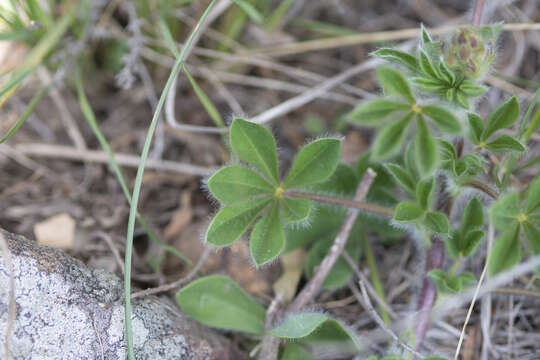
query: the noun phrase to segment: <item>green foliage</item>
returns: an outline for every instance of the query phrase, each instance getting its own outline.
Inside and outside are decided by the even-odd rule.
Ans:
[[[294,339],[304,343],[313,343],[318,346],[335,347],[347,351],[356,351],[360,350],[360,342],[354,333],[346,328],[339,322],[324,314],[308,312],[289,315],[282,324],[269,331],[269,334],[284,339]]]
[[[260,266],[273,260],[282,252],[286,244],[286,235],[284,227],[287,223],[307,221],[310,216],[312,205],[309,199],[288,197],[287,189],[304,187],[323,182],[331,176],[337,167],[341,153],[341,140],[329,138],[319,139],[307,145],[301,149],[283,183],[280,182],[275,141],[271,133],[263,126],[237,118],[232,121],[230,129],[230,142],[233,153],[241,159],[254,167],[258,172],[243,165],[229,165],[219,170],[207,180],[208,188],[214,197],[225,205],[216,215],[209,226],[206,235],[206,241],[216,246],[228,246],[238,239],[255,223],[250,238],[250,254],[256,265]]]
[[[460,229],[454,230],[451,235],[447,240],[447,248],[452,258],[456,259],[462,256],[465,257],[472,255],[483,238],[484,238],[485,234],[481,229],[484,223],[484,212],[482,203],[475,197],[470,199],[463,212]]]
[[[240,331],[260,335],[263,333],[266,314],[264,308],[248,296],[234,281],[227,277],[219,275],[215,275],[202,278],[191,283],[180,290],[176,295],[176,300],[182,311],[199,322],[212,327],[223,329]]]
[[[279,357],[279,360],[300,360],[298,359],[307,360],[315,360],[315,357],[303,346],[294,342],[288,342]]]
[[[461,291],[465,287],[475,284],[476,280],[474,274],[467,272],[458,274],[453,276],[447,273],[440,269],[433,269],[428,272],[428,276],[432,279],[440,293],[457,293]]]
[[[511,227],[504,232],[495,242],[489,258],[489,273],[492,275],[504,270],[509,269],[520,261],[522,256],[519,242],[520,224],[515,222]]]

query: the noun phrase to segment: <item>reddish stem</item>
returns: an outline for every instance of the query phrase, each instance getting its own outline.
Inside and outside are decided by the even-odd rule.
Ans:
[[[473,12],[472,19],[472,25],[476,27],[480,26],[482,22],[482,18],[485,1],[486,0],[476,0],[475,5]]]
[[[428,252],[427,257],[425,271],[426,275],[424,277],[417,310],[418,310],[417,316],[415,320],[414,330],[416,345],[416,349],[419,349],[423,341],[430,321],[430,314],[436,298],[437,293],[435,285],[431,279],[427,276],[427,272],[433,269],[442,268],[444,263],[445,247],[444,242],[437,238],[433,238],[433,240],[431,247]]]

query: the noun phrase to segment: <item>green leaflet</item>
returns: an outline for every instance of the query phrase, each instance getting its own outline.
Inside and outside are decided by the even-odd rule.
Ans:
[[[513,151],[518,152],[524,152],[526,149],[524,145],[519,141],[508,135],[502,135],[494,140],[486,144],[485,147],[489,150],[495,152],[509,152]]]
[[[231,204],[239,202],[264,194],[273,194],[275,188],[254,171],[246,167],[238,165],[231,165],[218,170],[215,174],[210,177],[207,183],[210,191],[214,197],[224,204]]]
[[[529,186],[525,202],[524,209],[526,214],[530,214],[540,208],[540,175],[537,175],[534,179]]]
[[[469,200],[463,212],[461,226],[461,230],[463,233],[467,233],[472,230],[476,229],[484,225],[484,220],[483,205],[475,196]]]
[[[208,326],[230,330],[240,331],[260,335],[264,332],[264,325],[266,314],[265,309],[246,294],[234,281],[227,277],[219,275],[214,275],[201,278],[191,283],[180,290],[176,296],[176,300],[182,311],[199,322]]]
[[[425,121],[421,115],[419,115],[417,123],[418,125],[416,135],[414,142],[414,148],[415,152],[414,154],[416,165],[421,177],[425,177],[431,175],[437,167],[438,159],[438,150],[435,141],[428,128]]]
[[[410,103],[415,103],[415,98],[409,85],[402,73],[390,67],[382,66],[377,68],[376,72],[378,80],[386,94],[393,95],[401,97],[405,99]]]
[[[424,210],[417,203],[408,201],[401,201],[397,206],[394,213],[394,220],[401,222],[414,222],[420,220],[424,215]]]
[[[524,233],[528,243],[530,251],[535,255],[540,253],[540,230],[534,225],[527,221],[526,221],[522,224],[523,226]]]
[[[280,338],[295,339],[306,337],[318,328],[323,323],[329,319],[326,315],[319,313],[300,313],[291,315],[281,324],[268,332],[272,335]]]
[[[449,221],[447,217],[444,213],[440,212],[427,212],[424,219],[424,224],[427,228],[436,233],[443,234],[447,234],[450,230],[450,226]]]
[[[371,100],[364,103],[350,113],[348,117],[351,122],[358,125],[371,126],[376,126],[381,124],[391,114],[400,111],[405,111],[410,109],[410,105],[397,102],[386,99],[374,99],[376,100]]]
[[[440,293],[458,293],[466,286],[476,283],[476,279],[474,274],[467,272],[458,274],[454,276],[447,274],[441,269],[433,269],[428,272],[428,276],[432,279]]]
[[[306,220],[309,218],[311,211],[311,202],[309,199],[293,198],[285,198],[280,201],[281,203],[281,209],[283,217],[286,222],[301,222]]]
[[[285,347],[283,351],[279,357],[279,360],[300,360],[298,359],[307,360],[316,360],[314,356],[303,346],[294,342],[288,342]]]
[[[249,227],[268,204],[272,200],[269,198],[263,198],[235,204],[222,208],[213,219],[208,228],[205,239],[209,243],[216,246],[226,246],[231,244],[239,238]]]
[[[414,196],[415,192],[415,180],[411,174],[403,167],[392,163],[388,163],[384,165],[386,168],[397,182],[399,183],[402,188],[410,194]]]
[[[296,158],[291,169],[282,186],[287,189],[309,185],[321,182],[330,177],[337,167],[341,153],[341,141],[337,139],[326,138],[314,141],[302,148]]]
[[[233,152],[242,160],[254,166],[259,170],[275,185],[279,184],[279,179],[277,161],[277,154],[275,141],[272,135],[267,129],[260,125],[243,120],[239,118],[235,118],[232,123],[230,129],[230,141]]]
[[[375,56],[382,59],[402,65],[406,67],[412,71],[416,71],[418,66],[418,62],[415,57],[407,53],[397,50],[390,48],[381,48],[372,53]]]
[[[519,116],[520,110],[519,102],[515,96],[514,96],[508,100],[504,103],[499,106],[495,111],[491,113],[488,119],[487,126],[482,134],[481,139],[483,141],[487,140],[492,134],[498,130],[509,127],[514,124],[517,120]]]
[[[422,113],[431,118],[435,126],[443,133],[456,134],[461,132],[461,125],[457,117],[456,117],[448,110],[442,107],[434,105],[430,105],[422,107]]]
[[[516,222],[516,218],[520,215],[520,208],[519,195],[516,193],[512,193],[501,198],[491,207],[490,211],[490,215],[494,225],[496,229],[503,231],[507,231],[509,227],[512,223]]]
[[[402,147],[405,138],[408,125],[414,114],[411,112],[401,119],[386,127],[384,127],[377,137],[373,145],[372,155],[374,160],[384,160],[396,154]]]
[[[516,222],[509,228],[495,241],[493,248],[489,256],[489,263],[488,267],[490,275],[493,275],[499,272],[510,268],[520,262],[521,258],[521,252],[519,238],[520,228],[520,224]]]
[[[250,250],[251,256],[257,266],[265,264],[278,256],[285,246],[285,235],[280,216],[279,205],[278,201],[274,201],[267,213],[262,218],[254,227],[250,239]]]
[[[420,49],[419,52],[419,64],[421,69],[424,73],[430,77],[435,79],[439,78],[439,75],[436,69],[435,69],[428,56],[425,52],[424,50]]]
[[[416,198],[421,207],[426,211],[431,205],[435,182],[433,177],[424,179],[418,182],[416,186]]]

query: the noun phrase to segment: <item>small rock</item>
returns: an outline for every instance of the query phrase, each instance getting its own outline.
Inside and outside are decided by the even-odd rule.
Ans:
[[[127,355],[124,334],[123,283],[114,275],[101,270],[90,269],[81,262],[56,249],[41,246],[20,236],[0,230],[9,246],[14,271],[15,285],[16,318],[10,340],[9,359],[90,359],[125,360]],[[229,343],[223,337],[187,318],[175,306],[155,297],[133,299],[132,318],[136,359],[194,359],[231,359]],[[4,343],[7,328],[8,310],[9,272],[4,259],[0,254],[0,344]],[[0,358],[5,358],[3,344],[0,349]]]
[[[60,213],[34,225],[34,232],[38,244],[43,245],[50,246],[62,249],[70,249],[74,247],[75,241],[75,230],[76,224],[74,219],[68,213]]]

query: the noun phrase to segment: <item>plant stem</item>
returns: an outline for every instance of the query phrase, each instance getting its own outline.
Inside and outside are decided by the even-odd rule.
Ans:
[[[179,57],[176,58],[175,63],[157,105],[144,142],[140,163],[137,172],[133,190],[127,229],[125,255],[124,297],[125,303],[125,316],[126,340],[129,360],[135,360],[131,316],[131,260],[133,248],[133,240],[137,208],[144,170],[152,139],[157,126],[161,111],[165,102],[166,97],[174,80],[179,72],[187,54],[188,49],[190,49],[194,39],[198,32],[202,24],[208,16],[217,0],[213,0],[208,6],[186,41]]]
[[[472,180],[468,182],[463,184],[465,186],[471,187],[481,191],[483,192],[495,200],[499,197],[496,191],[492,189],[487,185],[478,181],[477,181]]]
[[[363,233],[362,241],[364,246],[364,250],[365,256],[370,273],[371,281],[376,292],[379,297],[385,302],[385,296],[383,287],[380,278],[379,272],[377,267],[376,260],[372,248],[366,235]],[[390,324],[390,317],[388,313],[384,307],[379,304],[378,306],[381,314],[382,319],[386,325]]]
[[[316,194],[300,192],[296,191],[286,191],[285,194],[287,196],[297,198],[305,198],[320,202],[332,204],[339,205],[352,209],[357,209],[381,215],[389,216],[393,216],[394,210],[389,208],[384,207],[374,204],[367,203],[362,201],[346,199],[344,198],[333,197]]]
[[[431,279],[427,276],[427,272],[434,269],[443,267],[445,246],[442,240],[434,237],[431,247],[428,252],[425,269],[426,274],[424,277],[417,310],[418,312],[415,321],[414,330],[416,345],[416,349],[419,349],[422,343],[429,324],[431,310],[435,302],[436,296],[437,294],[435,285]]]
[[[485,2],[485,0],[476,0],[475,5],[473,12],[472,19],[472,25],[476,27],[480,26],[482,22],[482,18]]]
[[[453,277],[459,265],[461,258],[462,257],[458,257],[454,262],[448,274],[449,274],[450,277]]]
[[[358,208],[354,207],[348,210],[346,218],[339,233],[336,237],[333,244],[318,268],[314,275],[311,279],[297,296],[291,305],[287,309],[288,312],[297,312],[313,298],[315,294],[320,288],[323,282],[343,251],[346,243],[359,212]],[[355,198],[359,201],[365,199],[373,181],[377,174],[372,169],[368,168],[357,190]]]

